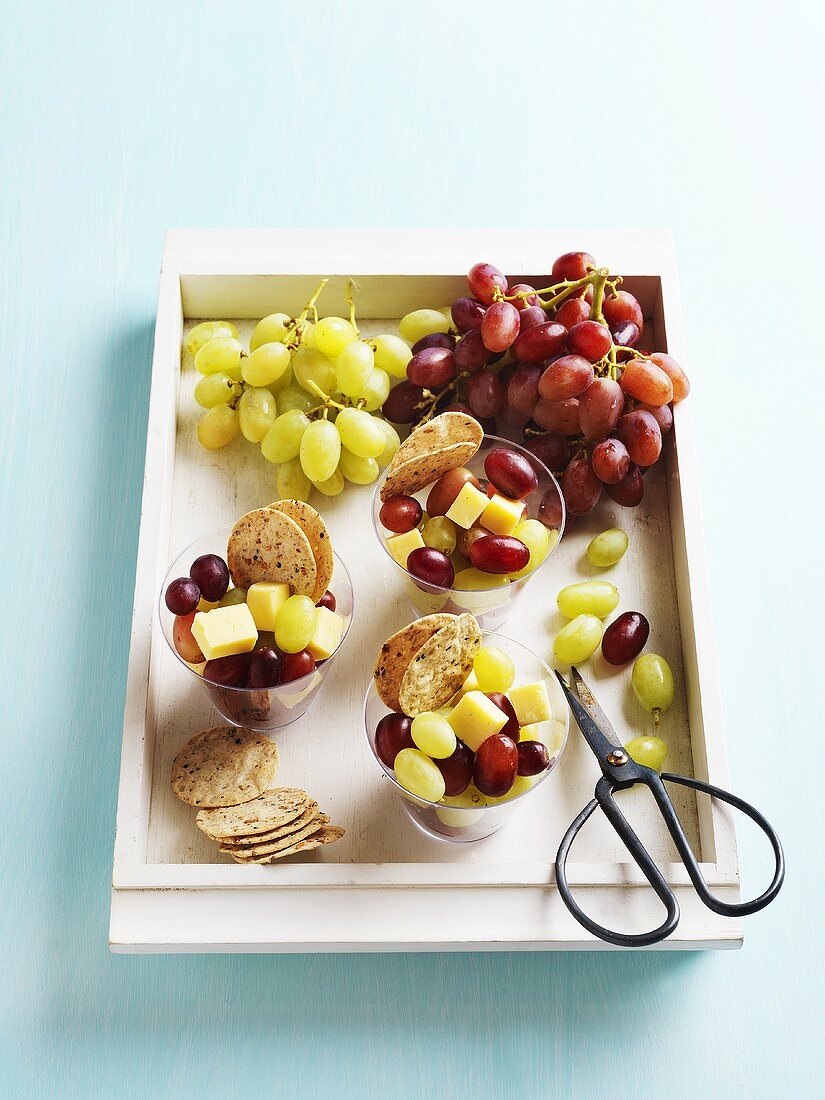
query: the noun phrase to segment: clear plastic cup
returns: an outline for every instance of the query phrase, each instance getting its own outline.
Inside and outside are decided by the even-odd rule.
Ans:
[[[465,465],[479,480],[483,487],[486,482],[484,464],[487,453],[498,446],[511,449],[527,458],[537,473],[539,486],[525,498],[524,518],[539,519],[540,506],[544,500],[544,522],[551,530],[551,544],[547,555],[537,568],[527,575],[504,584],[494,582],[488,588],[469,590],[445,588],[427,583],[415,577],[395,561],[387,547],[386,538],[392,535],[381,524],[379,516],[382,504],[380,493],[387,476],[386,470],[377,483],[373,498],[372,513],[374,531],[400,581],[404,592],[417,618],[439,612],[457,614],[468,612],[474,614],[483,630],[497,630],[502,626],[532,579],[546,566],[563,535],[566,511],[560,487],[552,473],[535,455],[509,440],[492,435],[485,435],[479,450]],[[425,512],[430,485],[415,495]],[[552,518],[554,525],[547,524]]]
[[[520,643],[501,634],[483,632],[482,642],[502,649],[510,656],[515,668],[515,686],[545,680],[551,704],[553,719],[542,723],[539,735],[551,753],[551,764],[544,772],[533,778],[532,784],[522,793],[510,799],[489,798],[474,792],[439,803],[429,802],[410,793],[398,783],[392,770],[385,765],[376,752],[375,734],[379,721],[390,712],[378,695],[372,679],[365,698],[364,709],[365,732],[370,750],[376,762],[394,788],[411,820],[428,835],[449,842],[462,843],[480,840],[494,833],[533,796],[556,768],[567,741],[569,726],[569,709],[559,683],[549,666],[539,657]],[[455,804],[463,799],[468,805]]]
[[[233,527],[229,525],[202,536],[185,549],[172,563],[164,579],[159,598],[158,611],[164,637],[173,655],[206,692],[217,710],[229,723],[262,732],[269,732],[289,725],[301,717],[312,704],[345,642],[352,622],[354,596],[349,574],[342,560],[334,553],[334,570],[329,587],[336,597],[336,610],[345,620],[344,630],[338,647],[330,657],[317,665],[314,671],[296,680],[271,688],[228,687],[209,682],[201,675],[204,665],[191,665],[178,654],[173,641],[174,616],[166,606],[164,597],[168,584],[175,578],[188,576],[191,563],[201,555],[212,553],[226,558],[228,537]]]

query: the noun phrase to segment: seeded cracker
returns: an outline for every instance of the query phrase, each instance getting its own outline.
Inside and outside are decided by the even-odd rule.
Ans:
[[[246,588],[258,581],[284,582],[290,585],[294,593],[310,596],[314,593],[317,580],[316,564],[311,545],[305,533],[294,520],[280,511],[265,507],[248,512],[235,523],[228,541],[227,561],[233,582],[238,587]]]
[[[285,499],[274,502],[269,507],[284,514],[296,522],[306,536],[311,548],[316,567],[316,579],[314,591],[310,596],[316,605],[328,588],[331,580],[334,568],[334,561],[331,540],[325,522],[318,512],[308,504],[298,500]]]
[[[377,693],[384,703],[393,711],[400,711],[400,704],[398,694],[405,673],[413,658],[420,648],[440,629],[454,620],[454,616],[442,613],[426,616],[408,625],[385,641],[382,646],[375,664],[374,677]]]
[[[386,479],[381,489],[382,502],[396,495],[409,495],[435,481],[449,470],[464,465],[477,451],[483,439],[483,429],[473,417],[457,412],[446,412],[414,430],[401,446],[389,465]]]
[[[196,818],[196,825],[213,839],[221,841],[226,837],[251,836],[268,832],[287,824],[305,812],[311,800],[305,791],[292,788],[276,788],[243,805],[199,811]]]
[[[345,830],[338,826],[328,825],[322,827],[315,833],[289,847],[267,856],[261,856],[254,860],[242,861],[246,863],[267,864],[279,859],[306,851],[312,850],[318,847],[332,843],[340,838],[345,834]]]
[[[480,647],[481,631],[473,615],[462,614],[451,623],[443,627],[418,650],[404,675],[399,693],[400,710],[412,718],[425,711],[436,710],[447,703],[464,683],[472,668],[474,659]]]
[[[317,819],[319,815],[319,807],[317,802],[312,799],[307,810],[297,818],[285,825],[266,833],[249,836],[227,837],[222,838],[223,845],[229,848],[237,849],[242,852],[252,846],[271,842],[280,838],[291,835]]]
[[[278,768],[278,752],[275,744],[262,734],[242,728],[226,725],[209,728],[193,736],[179,751],[172,765],[172,788],[177,797],[188,804],[198,807],[224,807],[247,803],[256,798],[272,784]]]
[[[319,828],[329,823],[329,816],[325,814],[319,814],[314,820],[293,834],[268,842],[252,846],[242,850],[230,845],[220,847],[220,851],[231,855],[238,861],[252,861],[263,856],[269,856],[291,846],[318,831]]]

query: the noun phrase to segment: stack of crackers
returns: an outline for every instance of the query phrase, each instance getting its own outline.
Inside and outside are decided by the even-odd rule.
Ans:
[[[274,502],[266,508],[255,509],[242,516],[234,525],[228,541],[227,562],[233,582],[238,587],[247,588],[257,581],[283,582],[289,585],[292,593],[309,596],[316,605],[327,589],[333,574],[334,562],[331,540],[324,520],[314,508],[302,501],[285,499]]]

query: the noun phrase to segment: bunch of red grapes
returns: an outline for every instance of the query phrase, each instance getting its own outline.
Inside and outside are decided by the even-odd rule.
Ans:
[[[490,263],[475,264],[468,273],[469,296],[458,298],[450,307],[454,331],[425,336],[414,345],[406,379],[393,388],[382,409],[387,419],[399,424],[418,424],[438,412],[454,409],[474,414],[488,432],[497,432],[499,424],[523,431],[526,446],[559,477],[568,512],[574,516],[586,514],[597,504],[604,490],[619,505],[638,506],[644,494],[643,472],[659,459],[663,436],[673,427],[672,405],[686,398],[690,387],[686,374],[673,358],[662,352],[644,353],[638,347],[645,327],[640,302],[586,252],[569,252],[559,257],[552,266],[549,286],[539,289],[523,283],[510,287],[504,274]]]

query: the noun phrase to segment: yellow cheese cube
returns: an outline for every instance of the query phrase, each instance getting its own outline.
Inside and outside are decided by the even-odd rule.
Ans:
[[[391,555],[398,564],[405,568],[408,556],[414,549],[425,546],[421,533],[417,527],[410,531],[388,537],[385,543]]]
[[[447,511],[446,517],[465,529],[470,529],[487,507],[489,503],[489,498],[471,483],[467,482],[463,486],[453,503]]]
[[[552,714],[546,683],[544,680],[512,688],[507,693],[516,713],[517,719],[520,727],[527,726],[550,719]]]
[[[521,521],[525,506],[523,501],[512,500],[496,493],[489,501],[479,520],[480,524],[496,535],[510,535]]]
[[[479,691],[480,689],[477,678],[473,669],[470,673],[464,683],[450,700],[449,707],[454,707],[467,692],[472,691]]]
[[[315,628],[311,639],[306,647],[317,661],[330,657],[340,643],[345,622],[341,616],[325,607],[319,607],[317,616]]]
[[[254,620],[246,603],[216,608],[207,612],[198,612],[194,618],[191,630],[206,660],[212,660],[234,654],[250,652],[254,648],[258,635]]]
[[[473,690],[463,696],[453,710],[448,720],[455,733],[475,753],[486,738],[500,731],[508,720],[508,716],[502,711],[482,692]]]
[[[274,631],[278,612],[290,595],[290,587],[287,583],[262,581],[252,584],[248,590],[246,602],[259,631]]]

